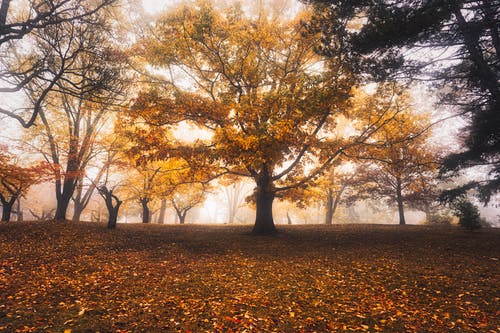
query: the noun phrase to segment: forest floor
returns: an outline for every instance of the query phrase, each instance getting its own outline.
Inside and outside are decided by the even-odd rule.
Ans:
[[[251,226],[164,225],[119,225],[115,231],[107,230],[104,225],[88,223],[0,223],[0,332],[363,332],[500,332],[500,229],[486,229],[470,232],[454,227],[366,225],[302,226],[279,226],[280,233],[275,236],[250,236]]]

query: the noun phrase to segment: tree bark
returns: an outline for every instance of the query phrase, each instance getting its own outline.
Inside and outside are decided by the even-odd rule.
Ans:
[[[57,196],[57,204],[55,216],[55,220],[58,221],[62,221],[66,220],[67,210],[69,206],[69,203],[71,199],[72,193],[70,195],[68,191],[63,190],[63,192],[61,195]],[[66,186],[63,187],[66,188]],[[65,184],[67,183],[66,181]]]
[[[102,187],[98,189],[100,194],[104,198],[105,202],[108,212],[108,218],[107,229],[116,229],[117,220],[119,209],[123,201],[119,199],[116,195],[113,194],[113,190],[109,190],[106,186],[102,186]],[[113,199],[116,202],[113,205]]]
[[[257,186],[255,191],[256,209],[256,218],[252,233],[259,235],[264,235],[275,234],[277,230],[274,223],[272,209],[275,196],[274,187],[270,173],[265,166],[257,179]]]
[[[84,207],[80,205],[75,202],[73,215],[72,220],[74,222],[80,222],[82,211],[83,213]]]
[[[61,188],[56,186],[56,194],[57,204],[55,218],[56,221],[61,221],[66,220],[67,211],[72,197],[76,189],[77,184],[79,175],[78,162],[74,157],[67,162],[66,174],[62,185],[62,191],[59,191]],[[70,147],[69,156],[74,156],[76,153],[75,148],[77,144],[70,140]]]
[[[425,203],[424,210],[426,217],[426,221],[428,224],[431,223],[432,216],[431,209],[430,205],[427,203]]]
[[[2,0],[2,2],[0,8],[0,26],[4,26],[6,24],[9,7],[11,0]]]
[[[9,222],[10,221],[10,217],[11,215],[14,202],[11,200],[7,201],[3,201],[2,199],[2,217],[1,221],[5,222]]]
[[[178,220],[180,225],[185,223],[185,218],[188,210],[182,209],[176,205],[175,201],[172,201],[173,206],[176,213],[176,220]]]
[[[161,202],[159,214],[157,222],[160,224],[164,224],[165,220],[165,215],[166,211],[167,203],[166,199],[162,199]]]
[[[83,212],[88,205],[95,189],[97,184],[103,176],[106,167],[102,167],[92,183],[84,193],[83,188],[83,179],[81,176],[78,180],[77,184],[75,188],[75,193],[73,197],[73,210],[74,208],[72,220],[74,222],[78,222],[81,220],[81,216]]]
[[[75,222],[79,222],[80,220],[81,214],[84,208],[81,204],[82,200],[82,194],[83,188],[82,179],[80,178],[75,189],[75,193],[73,199],[73,214],[72,221]]]
[[[17,203],[17,222],[23,222],[23,212],[21,208],[21,199],[19,196],[16,201]]]
[[[121,201],[118,201],[116,205],[117,206],[114,206],[108,207],[108,214],[109,216],[107,226],[108,229],[114,229],[116,228],[117,220],[119,209],[122,203]]]
[[[78,182],[78,180],[82,177],[80,168],[81,162],[79,158],[78,147],[79,147],[78,140],[79,134],[75,133],[73,138],[70,139],[69,144],[68,159],[64,179],[62,186],[62,192],[56,185],[56,193],[57,205],[55,219],[57,221],[61,221],[66,220],[67,210],[72,197],[76,189]],[[58,157],[52,160],[58,160]]]
[[[187,216],[187,211],[183,211],[180,215],[179,213],[179,223],[181,224],[185,224],[186,214]]]
[[[273,203],[275,196],[273,192],[265,191],[258,187],[256,195],[256,219],[254,227],[252,233],[261,235],[272,234],[276,233],[277,231],[274,223],[272,211]]]
[[[343,193],[347,187],[344,183],[334,197],[335,192],[331,189],[328,189],[327,196],[326,214],[325,219],[325,224],[330,225],[334,224],[333,223],[333,218],[337,208],[339,204]]]
[[[405,225],[406,223],[404,213],[404,209],[402,192],[401,179],[397,178],[396,181],[396,200],[398,205],[399,219],[399,224],[401,225]]]
[[[333,189],[328,189],[327,192],[327,200],[326,207],[325,220],[325,224],[330,225],[334,224],[333,223],[334,207]]]
[[[12,207],[11,205],[7,205],[3,204],[2,207],[3,208],[2,213],[2,220],[0,221],[6,222],[10,221],[10,217],[12,209]]]
[[[1,194],[0,195],[0,201],[2,205],[2,217],[1,221],[7,222],[11,220],[10,219],[12,213],[12,209],[15,203],[19,196],[15,194],[11,196],[9,200]]]
[[[148,206],[149,200],[150,199],[144,198],[142,200],[141,198],[142,214],[142,223],[149,223],[150,221],[150,210]]]

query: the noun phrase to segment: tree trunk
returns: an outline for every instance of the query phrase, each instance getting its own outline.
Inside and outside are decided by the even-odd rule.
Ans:
[[[229,204],[228,217],[228,224],[232,224],[234,223],[235,215],[235,210],[231,204]]]
[[[12,213],[12,209],[17,199],[18,199],[18,195],[13,195],[8,201],[1,193],[0,195],[0,201],[2,205],[2,217],[1,221],[7,222],[11,220],[10,219]]]
[[[149,200],[150,199],[145,198],[143,199],[141,199],[142,211],[142,223],[149,223],[150,221],[150,210],[148,206]]]
[[[264,168],[259,177],[255,193],[256,207],[256,218],[252,233],[254,234],[263,235],[275,234],[277,230],[274,223],[272,209],[275,196],[271,177],[268,170]]]
[[[2,209],[3,207],[2,213],[2,217],[1,221],[7,222],[10,221],[10,217],[12,212],[12,208],[14,203],[15,202],[11,200],[9,201],[2,201]]]
[[[404,211],[403,199],[402,192],[401,181],[398,177],[396,180],[397,184],[396,189],[396,198],[398,206],[399,218],[399,223],[400,225],[404,225],[406,224],[405,220]]]
[[[23,222],[23,212],[21,208],[21,199],[19,196],[16,201],[17,203],[17,222]]]
[[[186,214],[187,216],[187,211],[182,211],[184,212],[180,213],[178,217],[179,217],[179,223],[181,224],[185,224]]]
[[[70,139],[70,144],[68,154],[68,158],[64,180],[62,186],[62,191],[60,191],[60,187],[56,186],[56,191],[57,205],[55,217],[56,221],[66,220],[67,211],[70,202],[76,189],[79,180],[82,177],[80,168],[81,162],[78,158],[78,135],[76,135]]]
[[[118,213],[122,202],[120,200],[114,207],[108,208],[108,217],[109,215],[107,226],[108,229],[114,229],[116,228]]]
[[[73,215],[72,220],[74,222],[80,222],[82,211],[83,213],[84,208],[83,206],[78,204],[75,202]]]
[[[106,206],[108,213],[108,218],[107,229],[115,229],[117,222],[117,220],[119,209],[123,201],[119,200],[117,196],[113,194],[113,190],[109,190],[104,186],[99,189],[100,194],[104,198]],[[113,199],[117,203],[113,206]]]
[[[83,192],[83,178],[79,178],[77,183],[75,187],[73,198],[73,213],[72,222],[80,222],[82,214],[89,202],[95,186],[94,184],[91,185],[84,195]],[[96,184],[97,182],[100,177],[96,179]]]
[[[166,211],[167,203],[165,199],[162,199],[161,202],[159,214],[157,222],[160,224],[164,224],[165,220],[165,215]]]
[[[2,209],[3,207],[2,214],[2,220],[0,220],[6,222],[10,221],[10,217],[12,209],[12,206],[7,205],[3,204]]]
[[[272,210],[274,198],[274,193],[270,192],[266,192],[260,191],[261,193],[256,193],[256,219],[254,227],[252,233],[257,234],[273,234],[277,232],[274,222],[273,217]]]
[[[185,213],[180,207],[179,208],[175,202],[175,200],[172,200],[172,204],[174,209],[176,213],[176,219],[175,223],[179,222],[179,224],[184,224],[185,222]]]
[[[333,223],[333,218],[337,208],[339,204],[343,193],[347,187],[348,186],[344,184],[336,194],[334,197],[334,193],[335,193],[332,189],[328,189],[327,198],[327,203],[325,220],[325,224],[330,225],[334,224]]]
[[[71,196],[63,194],[59,196],[58,197],[55,218],[56,221],[62,221],[66,220],[67,211],[71,197]]]
[[[425,203],[424,210],[426,217],[426,221],[428,224],[431,223],[432,216],[431,209],[430,205],[427,203]]]
[[[288,225],[292,225],[292,220],[290,216],[288,210],[286,214]]]
[[[325,224],[329,225],[333,224],[334,206],[333,202],[334,202],[333,194],[333,190],[328,188],[327,193],[326,213],[325,216]]]
[[[77,184],[73,198],[73,214],[72,221],[75,222],[79,222],[80,220],[81,214],[83,210],[81,203],[83,188],[82,178],[80,178],[77,183]]]
[[[62,221],[66,220],[67,211],[72,197],[76,188],[76,181],[68,176],[67,177],[72,179],[65,179],[62,187],[62,191],[59,193],[57,193],[57,204],[55,216],[55,221]]]
[[[9,9],[9,7],[11,0],[2,0],[2,2],[0,8],[0,26],[4,26],[6,24],[7,20],[7,16]]]
[[[236,183],[231,186],[225,188],[225,192],[228,203],[228,223],[231,224],[235,222],[235,218],[239,208],[243,194],[244,185],[241,183]]]

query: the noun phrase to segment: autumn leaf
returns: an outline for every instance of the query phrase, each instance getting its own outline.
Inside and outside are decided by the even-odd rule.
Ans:
[[[151,331],[284,332],[373,331],[377,332],[422,331],[434,333],[455,330],[493,332],[498,326],[496,286],[498,271],[489,258],[498,256],[498,234],[496,230],[480,231],[467,238],[459,228],[433,228],[426,226],[335,225],[331,226],[283,226],[284,232],[275,237],[256,238],[248,234],[251,226],[161,225],[127,224],[112,232],[106,232],[104,224],[90,223],[25,223],[0,224],[0,330],[11,332],[69,331],[131,332],[140,327]],[[394,239],[405,239],[404,245]]]

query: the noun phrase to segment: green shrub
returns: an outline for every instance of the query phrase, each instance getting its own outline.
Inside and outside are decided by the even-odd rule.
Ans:
[[[468,199],[462,198],[452,203],[452,208],[453,212],[459,219],[459,225],[464,228],[468,230],[473,230],[481,228],[482,222],[478,208],[472,203]]]

